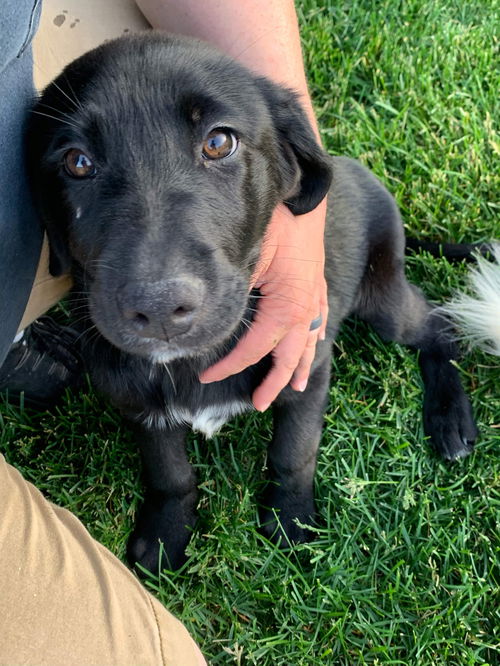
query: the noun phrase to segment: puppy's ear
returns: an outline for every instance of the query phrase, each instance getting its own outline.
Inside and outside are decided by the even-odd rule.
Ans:
[[[63,194],[58,185],[48,178],[41,177],[40,181],[34,180],[33,185],[34,193],[43,226],[47,234],[49,245],[49,272],[54,277],[58,277],[70,271],[72,262],[68,244],[67,227],[69,216]]]
[[[54,277],[58,277],[69,272],[71,267],[71,259],[66,241],[60,232],[56,232],[50,227],[46,225],[47,234],[49,245],[49,272]]]
[[[290,90],[276,85],[267,79],[261,78],[256,81],[267,103],[279,143],[278,165],[284,189],[284,202],[294,215],[302,215],[314,209],[326,195],[330,187],[332,176],[331,160],[318,144],[307,117],[300,104],[297,94]]]
[[[53,136],[59,130],[52,120],[48,121],[44,113],[40,115],[33,114],[30,118],[27,129],[26,136],[25,152],[28,174],[34,201],[42,226],[47,234],[49,245],[49,270],[52,276],[57,277],[68,272],[71,266],[71,258],[68,246],[67,231],[69,216],[62,186],[54,176],[50,168],[45,162],[45,156]]]

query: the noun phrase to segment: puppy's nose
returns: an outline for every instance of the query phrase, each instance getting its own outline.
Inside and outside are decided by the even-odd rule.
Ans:
[[[142,337],[155,338],[167,341],[176,336],[187,333],[196,319],[203,301],[204,293],[204,286],[202,281],[197,278],[189,276],[184,276],[173,279],[149,283],[136,282],[128,283],[118,292],[117,297],[119,309],[123,317],[134,332]]]

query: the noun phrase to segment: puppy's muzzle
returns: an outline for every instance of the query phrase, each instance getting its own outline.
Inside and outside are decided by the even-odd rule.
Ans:
[[[203,282],[194,276],[184,276],[173,279],[150,282],[131,282],[120,288],[117,294],[117,301],[120,314],[125,327],[131,332],[141,337],[169,341],[173,338],[186,333],[192,328],[199,316],[205,293],[205,288]]]

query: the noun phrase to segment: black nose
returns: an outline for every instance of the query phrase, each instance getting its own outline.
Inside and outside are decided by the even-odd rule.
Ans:
[[[189,276],[184,276],[173,279],[147,283],[139,282],[131,282],[122,287],[117,295],[118,306],[123,318],[136,334],[144,337],[168,340],[189,331],[196,319],[203,301],[204,291],[203,282],[197,278]]]

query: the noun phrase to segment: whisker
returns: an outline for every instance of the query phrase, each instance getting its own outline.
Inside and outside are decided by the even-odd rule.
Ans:
[[[91,262],[92,267],[99,268],[104,268],[108,270],[114,271],[118,273],[120,272],[120,269],[119,269],[114,266],[107,264],[102,261],[96,260],[95,260]]]
[[[312,292],[310,289],[302,288],[296,285],[290,285],[285,282],[277,281],[270,281],[265,283],[266,285],[277,284],[283,284],[290,287],[295,292],[299,292],[311,296]],[[281,293],[270,293],[265,295],[259,294],[261,295],[255,295],[255,299],[260,297],[265,296],[269,298],[284,298],[286,299],[290,297],[285,294]],[[295,300],[290,299],[292,303]]]
[[[84,296],[76,297],[71,297],[69,302],[72,304],[77,303],[79,303],[88,302],[89,298],[88,294]]]
[[[57,113],[64,117],[73,118],[72,114],[63,111],[55,107],[45,103],[39,102],[38,101],[37,107],[41,107],[49,109],[56,112]]]
[[[288,297],[272,294],[274,295],[258,296],[253,297],[262,299],[267,298],[272,298],[286,303],[290,303],[297,306],[301,308],[305,310],[309,309],[302,303]],[[259,314],[261,313],[261,310],[258,310]]]
[[[84,304],[85,305],[80,305],[75,307],[71,307],[72,323],[76,323],[77,320],[73,318],[73,315],[83,313],[81,312],[87,311],[88,313],[88,309],[86,305]]]
[[[69,78],[65,72],[64,77],[66,82],[73,96],[73,100],[76,106],[76,108],[80,110],[80,111],[84,111],[84,108],[81,102],[79,101],[77,96],[72,86]],[[68,100],[69,98],[71,102],[72,101],[70,97],[68,95]],[[64,94],[63,90],[60,91]],[[58,87],[57,84],[56,87]]]
[[[93,324],[82,332],[77,338],[75,342],[79,342],[84,336],[89,335],[87,334],[95,328],[95,332],[99,333],[99,332],[96,325],[94,324]],[[90,339],[85,342],[90,343]]]
[[[71,322],[73,326],[77,325],[81,322],[85,322],[86,321],[91,322],[92,320],[86,315],[85,315],[75,319]],[[81,335],[82,335],[86,332],[84,330]],[[97,325],[93,324],[94,327]]]
[[[60,85],[53,81],[52,80],[52,85],[58,90],[73,104],[75,108],[79,110],[83,110],[82,106],[77,99],[75,94],[75,96],[73,100]],[[66,80],[69,84],[69,82],[66,76]],[[72,89],[73,94],[74,96],[74,92]]]
[[[174,379],[169,367],[167,363],[163,363],[165,364],[162,364],[169,378],[175,395],[177,394],[177,391]]]
[[[243,54],[251,48],[257,43],[271,33],[275,34],[274,33],[276,29],[272,28],[271,29],[265,30],[262,34],[257,37],[251,42],[245,46],[245,48],[235,53],[234,59],[239,60]],[[239,40],[238,36],[232,43],[226,52],[231,53],[232,46],[235,46]]]
[[[98,341],[100,334],[98,330],[99,329],[96,329],[91,337],[86,341],[86,345],[94,347],[95,345]]]
[[[245,325],[248,330],[251,330],[251,322],[247,319],[246,318],[242,318],[241,321],[241,323]]]
[[[55,120],[60,123],[65,124],[78,130],[79,129],[77,125],[61,118],[32,109],[30,112],[36,115],[40,115]]]

